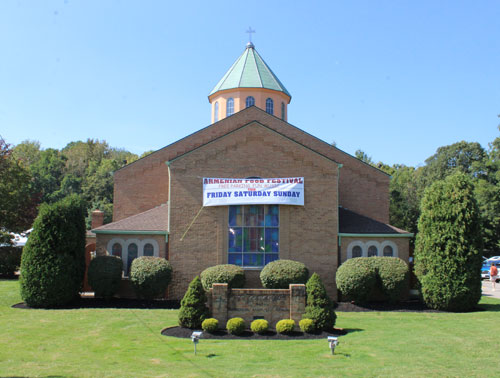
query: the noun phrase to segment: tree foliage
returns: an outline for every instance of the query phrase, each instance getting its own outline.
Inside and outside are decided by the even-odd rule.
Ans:
[[[436,182],[426,190],[422,203],[422,211],[419,219],[415,253],[415,271],[420,282],[422,295],[426,304],[432,308],[450,311],[464,311],[472,309],[479,301],[481,294],[481,281],[480,274],[482,249],[481,226],[478,207],[474,195],[474,189],[471,179],[463,173],[457,172],[444,180]]]
[[[183,327],[194,329],[199,329],[202,323],[209,315],[209,311],[206,305],[207,298],[200,279],[197,275],[191,282],[181,302],[181,306],[178,317],[179,325]]]
[[[304,319],[312,319],[317,330],[331,331],[335,325],[336,317],[334,310],[334,303],[329,297],[319,275],[317,273],[313,273],[306,284],[307,303],[305,308],[305,312],[303,316]]]

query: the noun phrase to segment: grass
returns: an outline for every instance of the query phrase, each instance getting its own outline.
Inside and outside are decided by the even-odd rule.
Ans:
[[[13,280],[0,280],[0,377],[262,377],[393,376],[399,377],[446,376],[484,376],[500,369],[500,359],[497,352],[499,341],[500,300],[483,298],[480,306],[485,310],[471,313],[338,313],[336,326],[348,329],[350,333],[339,338],[340,342],[333,357],[329,352],[327,340],[276,341],[260,340],[201,340],[198,346],[198,355],[194,355],[191,340],[160,336],[160,332],[164,327],[176,325],[178,310],[107,309],[55,310],[35,310],[13,309],[12,305],[21,301],[18,282]]]

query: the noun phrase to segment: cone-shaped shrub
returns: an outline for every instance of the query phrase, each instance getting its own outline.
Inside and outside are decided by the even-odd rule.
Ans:
[[[122,259],[116,256],[106,256],[98,256],[92,259],[89,265],[88,272],[88,282],[94,292],[96,297],[101,297],[108,299],[114,296],[118,291],[121,282],[123,266]]]
[[[21,265],[21,295],[23,299],[29,306],[46,308],[63,306],[78,296],[82,284],[85,268],[85,221],[83,204],[78,196],[71,196],[53,204],[45,204],[40,207],[39,213],[33,225],[33,230],[23,251]]]
[[[305,311],[303,318],[312,319],[317,330],[331,331],[335,325],[336,317],[334,310],[334,303],[328,296],[325,288],[318,274],[314,273],[309,279],[306,284],[307,301]]]
[[[481,228],[478,209],[473,192],[474,188],[470,178],[464,174],[458,173],[447,177],[444,181],[437,181],[426,190],[421,203],[421,215],[419,219],[415,253],[415,271],[421,285],[422,297],[427,306],[436,309],[451,311],[466,311],[475,307],[481,296],[481,276],[480,276],[482,249]]]
[[[206,303],[207,300],[205,291],[201,283],[199,276],[196,276],[190,284],[181,302],[181,307],[178,314],[179,325],[186,328],[199,329],[203,321],[208,317],[209,313]]]

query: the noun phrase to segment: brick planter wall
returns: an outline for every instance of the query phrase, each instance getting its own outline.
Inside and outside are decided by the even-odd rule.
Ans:
[[[208,304],[213,317],[217,319],[221,327],[224,327],[228,319],[236,317],[240,317],[244,319],[248,327],[253,320],[260,318],[266,319],[269,323],[270,327],[274,328],[276,323],[282,319],[293,319],[298,324],[305,310],[306,300],[306,294],[305,285],[301,284],[291,284],[288,289],[229,289],[227,284],[214,284],[212,289],[208,292]]]

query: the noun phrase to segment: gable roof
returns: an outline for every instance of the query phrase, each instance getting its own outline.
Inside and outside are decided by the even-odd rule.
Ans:
[[[395,235],[411,237],[413,234],[388,224],[386,224],[344,208],[339,207],[339,234],[345,234],[388,235]]]
[[[138,214],[125,218],[121,220],[104,225],[92,230],[95,234],[106,233],[131,231],[147,233],[168,233],[168,204],[164,204],[159,206]]]
[[[237,88],[264,88],[282,92],[291,97],[291,95],[255,49],[253,43],[248,43],[244,52],[235,62],[226,73],[209,94],[209,96],[219,91]]]

